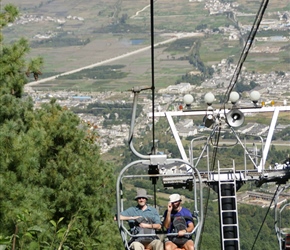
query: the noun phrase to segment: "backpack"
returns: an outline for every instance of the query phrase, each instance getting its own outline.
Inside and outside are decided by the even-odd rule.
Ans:
[[[155,234],[155,229],[153,229],[143,228],[139,226],[140,223],[153,224],[153,221],[149,218],[144,217],[140,217],[135,220],[134,226],[131,230],[131,232],[133,235],[144,234]],[[141,243],[144,244],[148,244],[155,239],[159,239],[158,238],[157,236],[154,236],[150,235],[152,236],[148,236],[132,237],[132,238],[130,242],[136,241]]]
[[[182,216],[174,216],[173,218],[172,225],[172,229],[171,233],[177,233],[181,230],[186,230],[187,226],[187,223],[184,217]],[[192,236],[186,235],[181,237],[177,236],[172,236],[168,237],[170,241],[171,241],[179,247],[183,246],[191,237]]]
[[[176,233],[177,232],[181,230],[186,230],[187,226],[187,224],[185,218],[180,216],[176,216],[178,217],[174,217],[172,224],[173,224],[173,231],[174,229]]]

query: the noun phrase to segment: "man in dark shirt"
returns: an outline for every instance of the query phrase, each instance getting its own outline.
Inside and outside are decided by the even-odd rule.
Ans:
[[[194,250],[194,243],[190,235],[185,235],[188,233],[193,231],[194,225],[191,212],[188,209],[181,206],[181,198],[179,194],[173,194],[169,196],[170,200],[168,204],[168,207],[164,214],[164,218],[163,225],[167,229],[167,233],[178,233],[178,236],[168,236],[168,240],[165,243],[165,250],[178,250],[176,249]],[[183,219],[184,223],[184,227],[176,228],[174,226],[174,222],[175,218]]]

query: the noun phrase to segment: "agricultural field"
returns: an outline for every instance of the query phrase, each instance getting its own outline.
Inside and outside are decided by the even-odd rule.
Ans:
[[[44,58],[43,78],[84,67],[113,58],[118,57],[151,45],[151,22],[149,1],[139,0],[132,5],[132,1],[124,1],[109,0],[103,1],[49,0],[45,1],[25,0],[3,0],[2,5],[12,3],[19,7],[22,17],[14,24],[3,31],[6,42],[14,41],[22,37],[28,38],[31,45],[30,57],[39,56]],[[201,39],[201,46],[199,50],[200,57],[205,65],[210,66],[230,57],[237,63],[243,48],[241,43],[238,39],[230,40],[228,32],[216,32],[222,28],[236,25],[226,14],[211,15],[206,1],[200,2],[158,0],[154,2],[154,42],[158,43],[174,37],[178,33],[195,32],[199,34],[203,32],[204,36],[193,36],[189,46],[172,49],[169,43],[155,48],[154,53],[154,75],[157,88],[163,88],[174,83],[184,75],[197,69],[185,59],[191,54],[196,38]],[[151,84],[152,70],[152,51],[148,49],[140,53],[119,59],[109,64],[122,65],[122,77],[115,79],[94,79],[85,77],[81,79],[59,79],[43,84],[43,88],[47,87],[56,90],[69,88],[81,91],[99,91],[114,90],[123,91],[137,85],[143,86]],[[285,41],[256,41],[254,53],[250,53],[244,65],[248,71],[254,71],[264,73],[275,71],[289,71],[289,56],[285,55],[285,51],[289,50],[289,40]],[[260,1],[252,1],[238,0],[238,13],[237,18],[240,23],[246,25],[251,25],[260,5]],[[282,1],[271,1],[265,14],[267,20],[277,19],[277,13],[290,8],[287,0]],[[286,33],[277,31],[271,35],[277,37]],[[268,54],[272,47],[275,52]],[[40,38],[45,36],[50,38]]]

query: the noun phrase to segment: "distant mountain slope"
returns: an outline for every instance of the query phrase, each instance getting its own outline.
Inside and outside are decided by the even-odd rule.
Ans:
[[[12,3],[19,7],[22,15],[13,25],[3,31],[6,42],[13,41],[21,37],[26,37],[31,43],[31,56],[39,55],[44,58],[45,64],[42,78],[63,72],[70,71],[106,60],[149,46],[151,41],[150,26],[150,11],[148,0],[137,0],[133,5],[131,0],[100,0],[96,1],[82,0],[49,0],[45,1],[25,0],[3,0],[2,5]],[[199,53],[204,64],[210,66],[230,57],[237,61],[242,50],[240,39],[241,34],[246,37],[247,31],[251,26],[259,7],[259,2],[239,0],[230,4],[207,1],[199,2],[179,0],[174,1],[164,0],[154,1],[154,16],[155,42],[162,41],[179,35],[179,33],[196,32],[203,32],[205,37],[202,41]],[[249,71],[259,71],[268,72],[289,69],[289,58],[283,53],[289,45],[289,38],[276,41],[267,40],[267,36],[282,37],[287,34],[290,30],[280,28],[282,24],[289,22],[288,15],[283,15],[287,7],[287,0],[273,0],[269,5],[266,13],[268,29],[256,43],[251,57],[245,65]],[[190,63],[188,58],[192,52],[192,47],[196,40],[192,37],[191,44],[180,47],[166,45],[160,46],[155,50],[155,61],[156,81],[163,87],[174,83],[184,75],[196,71],[195,65]],[[126,79],[121,79],[111,87],[132,84],[146,85],[151,75],[151,54],[149,49],[143,53],[116,62],[125,66],[124,71],[127,75]],[[244,32],[238,31],[234,20],[238,21],[239,25],[243,25]],[[272,30],[270,26],[274,24],[276,28]]]

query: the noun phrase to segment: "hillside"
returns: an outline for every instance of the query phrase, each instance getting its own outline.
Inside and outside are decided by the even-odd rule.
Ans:
[[[32,43],[31,56],[40,55],[46,60],[42,78],[89,65],[131,52],[150,45],[150,15],[148,1],[135,1],[133,6],[131,1],[118,1],[114,0],[102,1],[87,1],[61,0],[35,1],[5,0],[1,4],[10,3],[18,5],[23,16],[15,23],[4,31],[7,42],[24,36]],[[244,30],[242,36],[246,36],[247,30],[253,22],[260,3],[240,0],[236,4],[229,7],[221,2],[220,5],[211,5],[209,1],[198,2],[177,0],[173,2],[168,0],[157,0],[154,6],[154,13],[155,43],[189,32],[196,33],[183,44],[169,44],[155,47],[155,74],[157,87],[165,87],[176,82],[181,76],[191,72],[199,72],[186,58],[191,54],[196,40],[201,38],[201,45],[199,52],[201,60],[208,66],[219,63],[223,59],[230,57],[237,61],[242,50],[239,35],[235,27],[239,22],[240,30]],[[289,58],[284,54],[285,46],[289,45],[289,40],[282,39],[277,41],[265,38],[278,37],[284,37],[288,30],[273,27],[279,27],[288,20],[281,19],[287,7],[287,0],[270,2],[263,27],[269,27],[260,34],[261,38],[255,45],[256,51],[250,55],[245,65],[248,70],[266,73],[280,70],[285,71],[289,70]],[[103,80],[85,78],[80,81],[55,81],[46,87],[63,86],[60,88],[68,88],[73,85],[75,89],[97,91],[127,89],[133,85],[150,85],[151,69],[151,53],[149,49],[135,55],[117,60],[113,63],[125,66],[122,70],[126,76],[108,82]],[[237,22],[232,19],[233,14]]]

